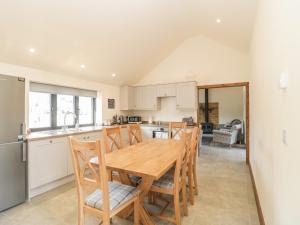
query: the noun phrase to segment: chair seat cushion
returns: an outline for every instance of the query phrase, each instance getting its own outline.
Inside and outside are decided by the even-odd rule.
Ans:
[[[120,184],[121,183],[108,182],[109,188],[109,204],[110,210],[116,209],[117,208],[127,201],[134,197],[138,195],[140,191],[136,188],[131,186]],[[98,189],[95,191],[86,198],[85,203],[87,205],[91,207],[96,208],[100,210],[103,210],[102,205],[103,207],[103,201],[102,190]]]
[[[168,172],[158,180],[154,181],[152,186],[159,187],[157,188],[173,189],[174,187],[174,173],[170,172]]]

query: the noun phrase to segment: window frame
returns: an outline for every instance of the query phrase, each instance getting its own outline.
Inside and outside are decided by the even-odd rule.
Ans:
[[[51,130],[55,130],[62,129],[63,126],[57,126],[57,94],[49,94],[51,95],[51,99],[50,103],[51,113],[50,122],[51,126],[50,127],[32,128],[28,128],[33,132],[46,131]],[[77,119],[79,123],[79,97],[82,97],[80,96],[73,96],[74,98],[74,111],[76,116],[76,120],[74,117],[74,125],[69,125],[68,128],[75,128],[76,123]],[[88,124],[79,124],[80,127],[94,126],[95,125],[96,117],[96,98],[92,97],[91,96],[92,102],[92,123]],[[31,91],[34,92],[36,91]]]

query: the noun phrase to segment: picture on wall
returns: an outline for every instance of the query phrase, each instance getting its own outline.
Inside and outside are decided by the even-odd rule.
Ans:
[[[115,109],[115,99],[112,99],[108,98],[108,109]]]

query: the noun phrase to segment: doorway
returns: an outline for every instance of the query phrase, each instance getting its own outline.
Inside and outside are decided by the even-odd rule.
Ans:
[[[225,83],[221,84],[203,85],[198,85],[198,97],[200,91],[207,90],[204,92],[208,92],[208,91],[213,89],[220,88],[244,87],[245,91],[245,137],[246,159],[246,163],[249,164],[250,146],[250,132],[249,134],[250,129],[250,125],[249,121],[250,117],[249,100],[249,82],[242,82],[238,83]],[[204,121],[207,123],[204,123],[205,129],[212,126],[210,122],[207,117],[208,117],[208,111],[204,112],[205,113],[200,112],[200,107],[209,109],[208,100],[204,105],[200,105],[199,100],[198,98],[198,106],[197,121],[200,126],[202,120],[203,123],[203,118],[200,118],[203,116],[208,121]],[[214,112],[212,111],[218,112],[218,109],[214,109],[214,108],[218,108],[218,104],[212,103],[215,106],[209,111]],[[206,96],[205,99],[207,98]]]

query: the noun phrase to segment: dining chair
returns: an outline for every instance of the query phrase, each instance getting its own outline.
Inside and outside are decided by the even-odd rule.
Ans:
[[[77,187],[78,207],[78,225],[85,225],[85,216],[87,213],[96,216],[97,218],[101,218],[104,225],[110,225],[110,219],[115,215],[127,207],[134,206],[134,225],[140,225],[139,200],[139,195],[140,191],[134,187],[108,181],[107,170],[105,160],[105,155],[101,150],[101,144],[100,140],[86,142],[80,141],[73,137],[69,137],[73,164]],[[100,165],[96,167],[90,161],[95,156]]]
[[[198,192],[197,171],[197,161],[196,163],[197,157],[197,152],[198,144],[200,136],[200,131],[199,127],[194,127],[192,133],[191,143],[190,148],[190,155],[188,163],[188,169],[187,174],[188,178],[189,194],[189,199],[191,204],[193,205],[194,203],[194,189],[197,196]]]
[[[121,133],[121,127],[117,126],[118,127],[114,127],[104,128],[103,131],[103,140],[105,145],[106,151],[106,153],[109,153],[115,150],[118,150],[124,148],[124,145]]]
[[[180,144],[182,145],[182,150],[178,156],[176,161],[175,168],[170,170],[158,180],[154,181],[152,186],[150,190],[152,193],[159,194],[165,194],[173,196],[174,209],[175,213],[174,217],[166,216],[165,212],[170,202],[166,200],[166,204],[159,213],[150,213],[159,218],[176,224],[177,225],[181,225],[180,199],[179,196],[182,192],[182,199],[184,215],[187,216],[188,214],[186,190],[187,163],[189,159],[190,149],[190,142],[192,134],[191,132],[181,132]]]
[[[131,124],[127,126],[129,141],[129,145],[132,145],[142,142],[142,133],[141,128],[139,124]]]
[[[180,133],[183,131],[185,131],[186,127],[187,126],[185,122],[170,122],[169,124],[168,135],[169,139],[179,139],[180,137]]]
[[[103,128],[103,140],[105,145],[106,153],[109,153],[113,151],[120,150],[123,148],[124,148],[123,140],[121,132],[121,127],[119,126],[115,127]],[[141,180],[141,178],[137,176],[129,175],[129,178],[133,186],[137,186]],[[112,171],[110,174],[111,180],[120,182],[120,176],[118,172],[116,171]]]

